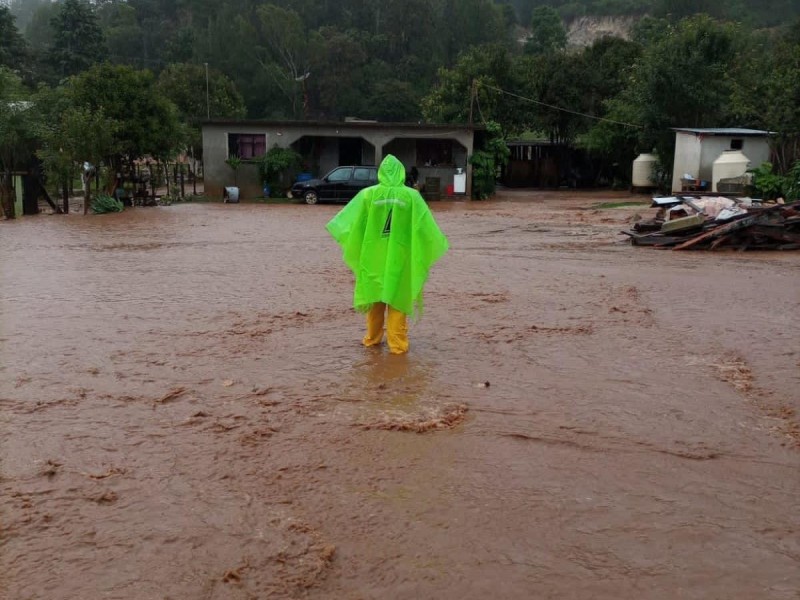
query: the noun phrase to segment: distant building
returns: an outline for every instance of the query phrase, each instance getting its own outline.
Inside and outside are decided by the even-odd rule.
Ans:
[[[750,168],[754,168],[769,160],[771,153],[769,145],[770,132],[761,130],[734,128],[675,128],[676,139],[672,185],[673,194],[684,191],[688,188],[695,188],[702,191],[712,191],[712,175],[714,162],[726,151],[733,150],[741,151],[750,161]],[[686,175],[690,175],[694,182],[687,182]]]
[[[445,192],[453,182],[458,168],[467,173],[467,197],[471,193],[471,168],[466,159],[473,154],[476,127],[464,125],[438,125],[411,123],[387,123],[353,120],[341,122],[267,121],[210,120],[202,124],[205,192],[207,196],[222,198],[224,186],[233,186],[233,172],[225,161],[232,155],[242,159],[243,163],[236,175],[242,198],[262,196],[262,189],[256,159],[275,146],[295,149],[304,159],[304,170],[319,178],[340,165],[378,165],[387,154],[394,154],[408,169],[417,166],[420,183],[424,185],[427,180],[439,182],[440,192]]]

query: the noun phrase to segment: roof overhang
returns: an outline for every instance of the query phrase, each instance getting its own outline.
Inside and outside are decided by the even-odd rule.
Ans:
[[[461,131],[480,131],[485,129],[484,125],[426,123],[360,121],[310,121],[248,120],[226,119],[211,119],[200,122],[203,127],[222,126],[249,126],[265,128],[289,128],[298,129],[331,128],[350,130],[392,129],[408,131],[439,131],[444,132],[456,130]]]
[[[775,132],[744,128],[672,128],[672,130],[678,133],[685,133],[705,136],[748,137],[767,137],[775,135]]]

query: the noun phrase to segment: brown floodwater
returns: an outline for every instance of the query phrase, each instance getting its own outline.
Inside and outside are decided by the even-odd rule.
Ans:
[[[516,192],[492,203],[436,203],[435,214],[452,245],[427,284],[425,317],[411,328],[412,351],[404,358],[361,348],[362,318],[350,309],[352,281],[324,227],[337,206],[199,204],[134,210],[107,216],[40,216],[0,224],[0,595],[4,599],[249,599],[253,598],[438,599],[532,598],[795,599],[800,598],[800,330],[800,253],[684,253],[628,246],[618,234],[636,211],[649,216],[650,208],[598,209],[597,204],[620,196]]]

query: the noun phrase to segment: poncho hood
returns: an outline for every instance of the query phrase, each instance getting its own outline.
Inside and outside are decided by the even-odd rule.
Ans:
[[[447,240],[438,227],[425,201],[417,191],[404,185],[405,171],[403,164],[394,156],[388,154],[380,166],[378,174],[379,184],[362,190],[327,225],[327,229],[342,248],[343,260],[355,276],[353,305],[356,310],[366,312],[376,303],[382,302],[408,315],[421,315],[423,304],[422,291],[432,265],[444,255],[448,248]]]
[[[390,154],[385,157],[380,166],[378,172],[378,180],[380,184],[394,187],[404,185],[405,179],[405,169],[402,163],[394,156]]]

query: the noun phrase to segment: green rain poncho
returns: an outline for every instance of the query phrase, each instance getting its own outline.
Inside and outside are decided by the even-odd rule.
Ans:
[[[396,157],[388,154],[381,164],[378,173],[379,184],[363,190],[327,224],[327,229],[343,249],[343,260],[355,275],[354,309],[366,313],[374,303],[382,302],[410,316],[422,314],[422,291],[432,265],[445,254],[448,248],[447,240],[438,227],[425,201],[417,191],[404,185],[405,169]]]

